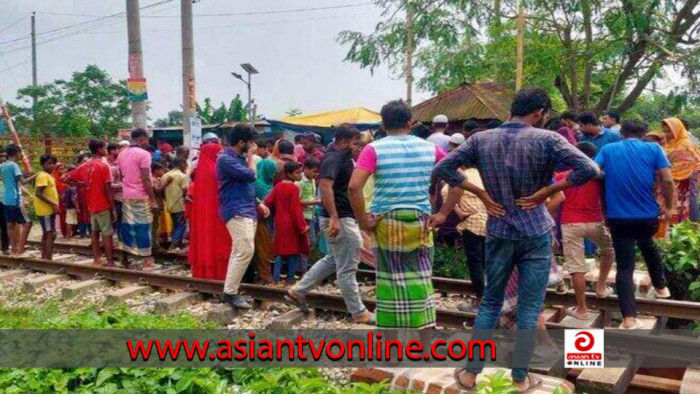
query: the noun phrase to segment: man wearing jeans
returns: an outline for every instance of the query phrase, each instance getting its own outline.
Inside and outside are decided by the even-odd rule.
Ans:
[[[647,129],[646,124],[634,121],[625,121],[621,130],[623,141],[604,146],[596,157],[596,161],[605,173],[605,187],[606,215],[610,229],[617,262],[616,287],[624,321],[619,328],[634,329],[644,327],[636,319],[636,308],[633,279],[635,264],[635,243],[641,251],[653,284],[652,294],[659,298],[667,298],[671,295],[667,288],[660,254],[652,238],[659,229],[659,216],[668,221],[674,209],[674,185],[669,162],[663,150],[658,144],[644,142],[640,139],[645,136]],[[661,180],[665,203],[664,211],[660,212],[653,190],[658,175]]]
[[[519,273],[517,314],[516,323],[519,333],[514,352],[512,377],[520,392],[539,386],[542,381],[527,374],[527,367],[533,354],[538,316],[543,304],[551,258],[551,232],[554,222],[543,203],[551,196],[573,185],[582,185],[599,173],[595,163],[570,144],[559,134],[540,129],[546,120],[552,101],[542,89],[524,88],[517,93],[511,107],[512,119],[496,129],[478,133],[438,164],[434,172],[452,187],[440,212],[431,219],[431,226],[440,225],[459,200],[464,189],[476,194],[485,204],[489,213],[485,253],[487,286],[474,326],[476,330],[472,338],[478,340],[488,339],[498,320],[503,303],[505,289],[513,269],[517,267]],[[476,361],[455,372],[455,377],[461,388],[470,389],[475,386],[476,377],[483,370],[483,362]],[[479,169],[486,191],[476,187],[457,170],[462,166]],[[566,179],[552,185],[552,176],[557,165],[573,169]]]
[[[327,236],[329,247],[328,254],[311,267],[296,286],[288,290],[287,299],[303,311],[308,312],[305,297],[315,286],[331,274],[336,273],[338,283],[349,313],[353,316],[353,320],[360,323],[374,323],[374,315],[368,311],[362,302],[356,276],[363,241],[358,224],[354,216],[348,193],[348,187],[353,170],[353,153],[359,149],[361,142],[358,130],[347,128],[340,128],[336,134],[333,147],[324,157],[321,163],[319,179],[323,209],[320,220],[320,228]]]
[[[263,217],[269,216],[269,210],[262,204],[258,205],[255,195],[256,166],[252,154],[245,154],[254,152],[257,148],[254,141],[256,136],[255,130],[251,125],[238,124],[227,134],[227,141],[229,145],[217,159],[217,175],[219,186],[219,210],[221,218],[225,222],[232,240],[232,247],[225,282],[223,300],[235,308],[251,309],[251,307],[238,293],[239,286],[244,274],[254,255],[254,244],[258,215],[258,210]]]

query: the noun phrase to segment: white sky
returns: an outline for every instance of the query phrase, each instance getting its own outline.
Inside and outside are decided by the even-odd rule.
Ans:
[[[247,100],[246,85],[230,76],[231,71],[241,72],[239,64],[249,62],[262,73],[253,77],[253,95],[258,105],[258,113],[272,118],[281,117],[290,108],[300,108],[304,114],[356,106],[377,110],[384,102],[405,96],[405,86],[402,80],[395,80],[385,67],[377,71],[373,77],[368,70],[360,70],[357,65],[343,62],[347,48],[335,43],[338,32],[346,29],[370,32],[380,19],[379,9],[371,5],[356,7],[277,14],[215,17],[204,17],[199,15],[298,9],[369,3],[369,0],[202,0],[194,5],[195,62],[198,102],[210,96],[216,105],[239,94]],[[41,43],[76,30],[46,33],[51,30],[92,20],[96,17],[125,11],[125,0],[4,0],[0,17],[0,92],[6,101],[15,101],[16,89],[31,84],[30,21],[28,17],[4,31],[6,27],[33,11],[37,11],[38,71],[39,83],[46,83],[58,78],[69,78],[72,72],[83,69],[88,64],[96,64],[107,71],[115,80],[127,78],[127,47],[126,22],[124,17],[102,20],[99,28],[85,28],[77,34],[51,42]],[[168,111],[182,107],[180,18],[146,18],[147,15],[179,15],[179,0],[170,3],[142,11],[142,30],[145,76],[148,80],[150,103],[149,119],[153,120],[165,116]],[[91,16],[52,15],[48,13],[86,14]],[[141,8],[159,0],[141,0]],[[417,102],[430,96],[418,93]],[[17,38],[24,38],[11,43],[2,43]]]

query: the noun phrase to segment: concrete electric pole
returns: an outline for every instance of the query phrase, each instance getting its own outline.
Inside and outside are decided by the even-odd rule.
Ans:
[[[182,71],[183,93],[183,144],[188,147],[192,147],[192,133],[190,119],[196,115],[196,89],[195,80],[194,57],[193,26],[193,19],[192,0],[181,0],[181,23],[182,45]]]
[[[143,58],[141,38],[139,0],[126,0],[127,15],[129,60],[128,64],[129,70],[129,79],[143,79]],[[142,128],[147,129],[146,101],[132,101],[132,120],[134,128]]]
[[[32,83],[33,87],[36,87],[38,83],[37,64],[36,39],[36,23],[35,12],[32,12],[31,19],[31,41],[32,63]],[[37,99],[36,93],[33,96],[33,111],[37,110],[36,109]]]
[[[414,80],[413,71],[414,34],[414,12],[409,0],[407,0],[406,3],[407,18],[406,23],[406,51],[407,49],[406,58],[406,83],[407,87],[406,102],[410,108],[412,105],[412,89]]]

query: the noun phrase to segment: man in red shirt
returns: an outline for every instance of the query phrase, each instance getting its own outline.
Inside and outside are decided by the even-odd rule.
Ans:
[[[585,275],[588,270],[585,258],[584,239],[588,238],[598,246],[601,255],[598,281],[596,287],[596,296],[603,299],[614,292],[606,283],[614,258],[611,235],[605,223],[602,206],[602,183],[597,179],[593,179],[581,186],[568,188],[564,193],[566,198],[562,205],[561,219],[562,241],[566,267],[571,276],[576,297],[577,305],[566,309],[566,314],[581,320],[587,319],[586,290],[586,282]],[[579,142],[576,147],[592,159],[598,150],[591,142]],[[555,178],[557,182],[564,179],[568,176],[569,170],[557,174]]]
[[[101,265],[100,246],[100,232],[102,235],[102,245],[105,251],[107,266],[114,266],[113,251],[113,235],[114,231],[112,223],[116,218],[116,214],[112,187],[111,170],[104,158],[106,154],[105,142],[100,140],[90,140],[89,147],[93,157],[68,175],[68,183],[87,186],[87,204],[90,217],[92,232],[92,245],[95,265]]]

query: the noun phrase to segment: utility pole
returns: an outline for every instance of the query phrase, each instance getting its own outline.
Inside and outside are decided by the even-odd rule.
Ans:
[[[37,66],[36,38],[36,29],[35,12],[32,12],[31,19],[31,40],[32,62],[32,84],[34,88],[38,85]],[[35,93],[33,96],[33,110],[35,113],[37,102],[37,97]],[[34,120],[36,120],[36,115],[34,112]]]
[[[139,0],[126,0],[127,15],[129,62],[128,64],[129,70],[129,77],[132,79],[139,79],[143,78],[143,58],[141,38],[140,17],[140,13]],[[132,120],[134,128],[142,128],[147,129],[146,101],[132,101]]]
[[[521,89],[523,80],[524,46],[525,15],[524,8],[521,0],[519,6],[517,18],[516,57],[516,80],[515,82],[516,92]]]
[[[406,57],[406,81],[407,87],[406,102],[410,108],[412,105],[412,88],[414,79],[413,74],[413,63],[414,41],[414,13],[409,0],[406,0],[406,8],[407,12],[406,29],[407,34],[406,41],[406,46],[407,50]]]
[[[192,144],[192,133],[190,119],[196,115],[196,96],[195,81],[194,58],[193,25],[193,21],[192,0],[181,0],[181,23],[182,45],[182,70],[183,92],[183,144],[190,148]]]

